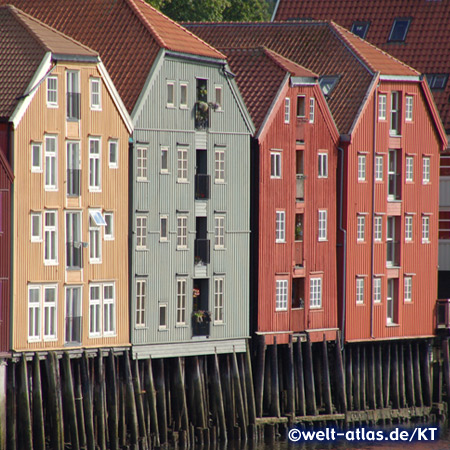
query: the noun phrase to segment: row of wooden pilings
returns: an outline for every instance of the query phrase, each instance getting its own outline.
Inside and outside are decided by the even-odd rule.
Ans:
[[[11,449],[120,449],[146,449],[175,444],[183,448],[214,445],[219,442],[272,440],[279,436],[284,437],[287,429],[295,424],[308,428],[328,424],[344,428],[357,425],[386,426],[396,423],[442,421],[446,418],[446,400],[450,399],[449,340],[435,341],[433,346],[431,340],[348,344],[342,352],[339,342],[292,341],[288,344],[266,346],[263,338],[255,337],[252,352],[159,359],[132,360],[129,350],[104,350],[75,357],[67,352],[25,355],[9,360],[7,365],[6,420],[6,448]]]

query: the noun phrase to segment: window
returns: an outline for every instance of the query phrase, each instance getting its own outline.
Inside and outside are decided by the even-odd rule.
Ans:
[[[298,118],[304,118],[305,116],[305,96],[297,96],[297,114],[296,114]]]
[[[215,248],[224,248],[224,223],[225,219],[224,216],[215,216]]]
[[[385,94],[384,94],[379,94],[378,101],[378,119],[381,120],[386,120],[387,97]]]
[[[276,311],[283,311],[287,310],[288,287],[288,280],[276,280]]]
[[[42,240],[42,214],[37,212],[30,214],[31,224],[31,242],[41,242]]]
[[[57,140],[55,136],[46,136],[45,139],[45,190],[57,190]]]
[[[147,281],[144,279],[136,279],[136,308],[135,327],[145,327],[145,313],[146,303],[147,285]]]
[[[407,156],[406,159],[405,177],[405,181],[408,182],[413,182],[414,180],[414,157],[412,156]]]
[[[382,216],[376,215],[374,217],[374,241],[377,242],[381,242],[382,240]]]
[[[67,120],[74,121],[78,121],[80,118],[80,90],[79,75],[79,71],[67,71],[66,75],[67,87]]]
[[[429,243],[429,216],[423,215],[422,218],[422,243]]]
[[[284,243],[285,241],[285,212],[283,211],[276,211],[276,242],[279,243]]]
[[[101,110],[101,85],[100,78],[90,78],[90,88],[91,100],[91,104],[90,106],[92,110]]]
[[[326,241],[327,239],[327,210],[319,210],[318,213],[318,240],[321,241]]]
[[[405,41],[409,26],[410,26],[411,19],[403,18],[396,18],[394,21],[389,37],[388,41],[393,42],[400,42]]]
[[[405,241],[412,241],[413,233],[413,216],[411,215],[405,215]]]
[[[446,240],[450,240],[450,210],[447,208],[444,209],[446,210],[440,209],[439,214],[439,239]]]
[[[387,311],[386,316],[387,320],[386,321],[388,325],[391,324],[396,323],[397,309],[398,301],[397,303],[398,293],[398,279],[387,279],[387,297],[386,301]]]
[[[363,155],[359,154],[358,157],[358,181],[365,181],[366,179],[366,155]]]
[[[57,211],[46,211],[44,215],[44,264],[48,265],[52,265],[57,264],[57,253],[58,255],[57,246]]]
[[[31,146],[31,171],[34,172],[42,172],[42,144],[40,143],[32,143]]]
[[[44,296],[43,313],[44,311],[43,324],[43,334],[44,340],[52,339],[56,339],[56,322],[57,318],[56,313],[57,290],[56,286],[43,286]]]
[[[215,278],[214,281],[214,323],[223,323],[224,321],[224,278]]]
[[[175,83],[172,81],[167,81],[167,107],[169,107],[173,108],[175,105]]]
[[[148,174],[147,163],[148,153],[148,149],[144,147],[138,147],[137,150],[137,158],[136,175],[137,181],[143,181],[147,180]]]
[[[187,165],[188,149],[185,147],[179,147],[177,151],[178,158],[177,165],[177,177],[178,181],[187,181],[187,170],[188,172]]]
[[[115,284],[103,284],[103,329],[104,335],[115,335],[116,325],[115,300]]]
[[[44,340],[53,340],[57,338],[57,330],[56,326],[57,322],[56,310],[57,298],[57,286],[53,286],[43,285],[28,286],[28,340],[31,342],[41,340],[41,336],[43,335]],[[40,304],[43,299],[43,305]]]
[[[66,192],[68,197],[76,197],[80,196],[81,192],[80,185],[80,178],[81,174],[80,167],[80,142],[66,142],[67,160]]]
[[[216,110],[218,111],[222,111],[223,109],[222,91],[222,87],[220,86],[215,86],[215,100]]]
[[[363,304],[364,302],[364,278],[357,277],[356,280],[356,303],[359,304]]]
[[[399,96],[399,92],[393,91],[391,94],[391,99],[390,122],[390,134],[395,136],[396,135],[400,135],[400,115]]]
[[[401,151],[396,149],[389,149],[388,158],[388,200],[399,200],[401,197],[401,168],[400,159]]]
[[[146,249],[147,247],[147,217],[141,215],[136,217],[136,248],[141,250],[142,249]]]
[[[324,95],[327,96],[331,95],[331,94],[333,90],[336,86],[339,79],[339,77],[337,76],[324,76],[319,79],[319,84]]]
[[[82,337],[82,317],[81,313],[82,299],[82,288],[78,286],[65,287],[65,343],[71,345],[81,345]]]
[[[289,122],[290,124],[290,98],[285,98],[284,109],[284,123],[288,124]]]
[[[177,248],[187,248],[187,217],[185,216],[178,216],[177,219]]]
[[[381,155],[379,155],[375,157],[375,181],[383,181],[383,156]]]
[[[41,337],[41,315],[40,304],[41,290],[40,286],[28,286],[28,341],[39,341]]]
[[[423,178],[422,180],[423,184],[427,184],[430,183],[430,157],[423,157]]]
[[[104,239],[107,240],[113,240],[114,238],[114,213],[112,212],[105,212],[104,215],[104,219],[106,223],[104,233]]]
[[[101,314],[100,295],[101,285],[90,285],[89,292],[90,292],[89,299],[89,337],[100,336],[101,334]]]
[[[426,74],[427,81],[431,90],[442,90],[445,88],[448,78],[448,74]]]
[[[380,303],[381,301],[381,278],[377,277],[373,278],[373,302],[376,303]]]
[[[167,304],[160,304],[159,307],[159,329],[167,329]]]
[[[369,27],[369,22],[354,22],[352,25],[351,32],[363,39],[365,38]]]
[[[47,106],[50,107],[57,107],[58,105],[58,77],[56,76],[49,76],[47,79]]]
[[[410,276],[405,276],[404,279],[404,301],[407,302],[411,302],[412,300],[412,277]]]
[[[222,183],[226,180],[224,178],[225,166],[225,149],[222,147],[216,147],[215,150],[215,182],[218,183]]]
[[[357,241],[360,242],[364,242],[365,240],[365,216],[363,215],[357,215]]]
[[[91,284],[89,287],[89,337],[111,336],[115,335],[116,325],[115,285],[114,283],[104,283],[102,284]]]
[[[399,247],[400,239],[400,216],[388,216],[387,219],[386,246],[386,263],[387,267],[400,267],[400,245]]]
[[[161,172],[167,173],[168,171],[168,154],[169,148],[164,146],[162,147],[161,148]]]
[[[65,222],[66,228],[65,232],[66,238],[66,270],[80,270],[83,266],[82,262],[81,225],[81,221],[82,211],[65,211]]]
[[[160,241],[167,241],[168,239],[168,217],[166,216],[161,216],[160,219]]]
[[[271,152],[270,156],[271,158],[271,178],[281,178],[281,153],[277,153]]]
[[[180,83],[180,108],[183,109],[187,109],[188,105],[188,87],[187,83]]]
[[[310,278],[310,308],[321,308],[322,306],[322,279],[320,278]]]
[[[118,168],[118,154],[119,150],[118,145],[118,141],[116,140],[109,140],[108,144],[109,150],[109,167],[114,169]]]
[[[309,119],[309,123],[314,123],[315,117],[315,99],[316,98],[312,97],[310,99]]]
[[[186,279],[177,279],[177,297],[176,318],[177,316],[176,323],[178,325],[186,325]]]
[[[90,138],[89,141],[89,191],[100,191],[101,164],[100,159],[100,138]]]
[[[100,226],[93,217],[93,211],[89,211],[90,215],[89,220],[89,257],[91,263],[97,263],[101,262],[101,253],[102,245],[101,234],[101,230]]]
[[[318,153],[318,177],[321,178],[327,178],[328,176],[328,153]]]
[[[413,119],[413,96],[408,96],[408,94],[405,98],[405,121],[412,121]]]

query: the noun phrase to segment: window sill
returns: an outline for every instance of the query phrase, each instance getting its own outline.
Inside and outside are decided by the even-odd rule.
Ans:
[[[187,251],[190,249],[187,247],[177,247],[177,249],[175,250],[180,251]]]
[[[43,173],[43,169],[41,168],[31,168],[31,173]]]
[[[150,180],[141,178],[142,179],[138,178],[135,180],[140,183],[149,183]]]
[[[100,260],[91,260],[90,258],[89,262],[90,264],[97,265],[102,263],[102,261]]]
[[[44,191],[47,192],[58,192],[58,188],[56,187],[44,187]]]
[[[190,327],[186,324],[185,324],[179,323],[181,324],[177,324],[176,323],[175,328],[188,328]]]
[[[161,175],[171,175],[171,173],[167,170],[161,169],[160,172]]]
[[[386,323],[386,327],[400,327],[400,324],[396,323]]]
[[[57,266],[60,264],[56,261],[44,261],[44,266]]]
[[[101,112],[102,110],[102,108],[100,107],[95,107],[91,106],[90,109],[92,111]]]
[[[227,249],[228,248],[222,247],[216,247],[215,245],[214,250],[217,251],[226,251]]]
[[[58,104],[48,104],[47,102],[47,108],[53,109],[57,109],[59,107]]]
[[[158,332],[167,332],[170,330],[167,328],[158,328]]]
[[[190,184],[190,182],[186,179],[177,179],[177,184]]]
[[[101,189],[93,188],[89,188],[89,193],[101,193],[102,191]]]
[[[146,247],[136,247],[136,251],[147,251],[150,250]]]
[[[288,311],[287,306],[286,308],[280,309],[275,309],[275,312],[278,313],[286,313]]]
[[[323,307],[321,306],[310,306],[310,312],[323,312]]]

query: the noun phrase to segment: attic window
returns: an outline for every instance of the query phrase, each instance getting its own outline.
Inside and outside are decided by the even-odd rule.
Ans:
[[[426,76],[430,89],[437,90],[442,90],[445,88],[448,78],[448,74],[426,74]]]
[[[405,41],[406,37],[411,21],[411,19],[405,18],[395,18],[388,41],[393,42],[401,42]]]
[[[365,39],[369,26],[369,22],[361,21],[357,21],[353,23],[351,30],[351,32],[363,39]]]
[[[325,96],[330,95],[333,90],[338,82],[339,78],[338,76],[324,76],[319,79],[319,83],[323,93]]]

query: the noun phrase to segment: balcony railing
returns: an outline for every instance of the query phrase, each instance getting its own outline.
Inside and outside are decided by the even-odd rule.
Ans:
[[[195,263],[197,264],[201,263],[205,264],[209,264],[210,262],[210,240],[208,239],[196,239],[195,242],[195,247],[194,251],[195,255]]]
[[[195,177],[195,198],[198,199],[209,199],[210,197],[210,182],[211,176],[206,174],[196,174]]]
[[[67,119],[70,120],[79,120],[80,118],[80,93],[72,92],[68,92],[67,95]]]
[[[67,195],[70,196],[76,197],[80,196],[80,188],[81,170],[79,169],[68,169],[67,172]]]
[[[76,317],[66,317],[65,324],[65,338],[66,344],[71,345],[80,345],[81,343],[82,319],[80,315]]]
[[[72,270],[80,269],[83,267],[82,254],[82,243],[80,242],[72,243],[74,242],[68,242],[66,245],[66,261],[67,269]]]
[[[198,320],[194,311],[194,314],[192,320],[192,332],[194,337],[197,336],[209,336],[210,334],[210,321],[205,318]]]
[[[207,102],[199,101],[195,105],[195,130],[205,130],[209,128],[210,116],[210,108]]]
[[[302,174],[297,174],[296,177],[296,199],[299,200],[303,200],[304,198],[304,182],[305,176]]]

